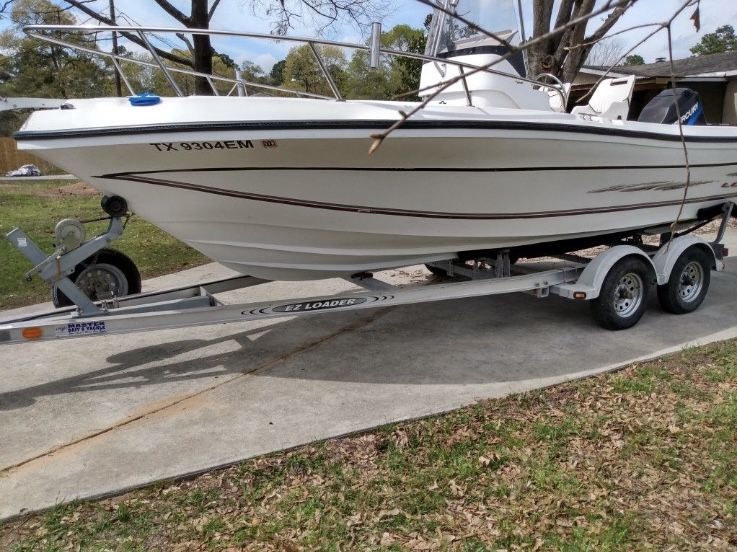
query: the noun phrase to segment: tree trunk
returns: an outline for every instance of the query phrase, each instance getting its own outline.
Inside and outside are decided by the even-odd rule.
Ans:
[[[194,57],[194,70],[206,74],[212,74],[212,60],[213,52],[209,35],[193,35]],[[190,23],[189,27],[196,28],[209,28],[209,23],[208,4],[207,0],[192,0]],[[197,95],[213,95],[213,91],[207,79],[203,78],[197,78],[195,90]]]
[[[596,0],[560,0],[554,28],[551,23],[555,0],[533,0],[533,38],[545,35],[556,29],[561,30],[548,39],[537,44],[528,49],[528,62],[531,76],[533,77],[541,73],[552,73],[565,82],[572,82],[580,70],[595,43],[602,38],[621,17],[637,0],[631,0],[624,5],[613,9],[606,18],[590,35],[586,35],[588,21],[562,28],[575,19],[591,14],[595,8]]]
[[[549,66],[548,59],[553,51],[553,38],[544,41],[533,47],[528,50],[529,77],[534,78],[542,73],[549,72]],[[553,10],[553,2],[546,0],[534,0],[533,5],[533,37],[541,36],[547,33],[550,28],[550,24]]]

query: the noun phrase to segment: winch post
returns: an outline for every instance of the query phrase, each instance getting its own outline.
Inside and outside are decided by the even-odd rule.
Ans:
[[[100,314],[104,312],[87,297],[68,277],[74,270],[76,266],[105,247],[111,242],[122,235],[124,227],[122,219],[118,217],[112,217],[106,232],[84,243],[77,248],[66,252],[59,248],[51,255],[47,255],[20,228],[14,228],[6,234],[6,239],[33,264],[33,268],[26,274],[28,278],[37,274],[50,285],[56,285],[78,308],[80,314],[88,315],[93,314]]]

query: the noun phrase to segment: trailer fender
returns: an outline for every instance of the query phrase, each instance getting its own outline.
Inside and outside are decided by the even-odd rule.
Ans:
[[[658,285],[665,285],[669,280],[673,267],[683,252],[693,246],[699,247],[704,250],[712,261],[712,269],[719,271],[723,270],[724,266],[723,261],[718,260],[714,251],[710,244],[703,238],[690,234],[675,238],[667,243],[659,249],[652,259],[656,272]]]
[[[655,268],[649,256],[640,249],[630,245],[617,245],[597,255],[585,268],[575,283],[559,285],[555,290],[560,296],[572,299],[581,299],[590,300],[598,297],[605,278],[614,265],[622,259],[629,256],[635,256],[643,258],[652,267],[655,273]]]

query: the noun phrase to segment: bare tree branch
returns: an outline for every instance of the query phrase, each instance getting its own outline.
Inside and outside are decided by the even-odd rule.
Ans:
[[[192,56],[194,53],[194,47],[192,43],[188,37],[183,33],[176,33],[176,36],[183,42],[184,42],[187,47],[187,48]]]
[[[165,12],[175,19],[181,23],[186,26],[192,26],[192,19],[171,4],[166,0],[154,0]]]
[[[6,0],[0,7],[0,14],[3,14],[9,8],[13,1],[14,0]]]
[[[209,21],[213,18],[214,13],[220,2],[220,0],[214,0],[214,1],[208,13],[208,21]]]
[[[584,20],[575,26],[566,24],[593,11],[597,3],[596,0],[560,0],[554,28],[549,28],[555,3],[553,0],[534,0],[533,9],[533,36],[549,35],[547,39],[534,47],[527,50],[528,64],[532,74],[547,72],[555,74],[565,81],[571,81],[587,57],[590,49],[582,46],[576,49],[580,45],[592,41],[585,38],[588,20]],[[605,20],[589,38],[594,41],[604,35],[638,0],[633,0],[623,3],[615,3],[609,0],[602,4],[597,11],[601,13],[609,12]]]
[[[115,26],[111,19],[97,12],[86,6],[86,2],[78,0],[63,0],[68,4],[100,22],[108,25]],[[193,62],[191,60],[154,47],[154,49],[159,56],[169,61],[191,67],[193,67]],[[148,49],[147,44],[134,34],[126,32],[120,32],[120,34],[132,42],[144,48]]]

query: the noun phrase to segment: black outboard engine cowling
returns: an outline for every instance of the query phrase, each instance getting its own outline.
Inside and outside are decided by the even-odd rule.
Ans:
[[[666,124],[678,124],[678,112],[680,112],[682,124],[687,125],[705,125],[704,111],[697,92],[686,88],[678,88],[674,89],[666,89],[652,99],[645,107],[638,118],[638,122],[644,122]],[[674,100],[674,94],[679,109],[677,112]]]

